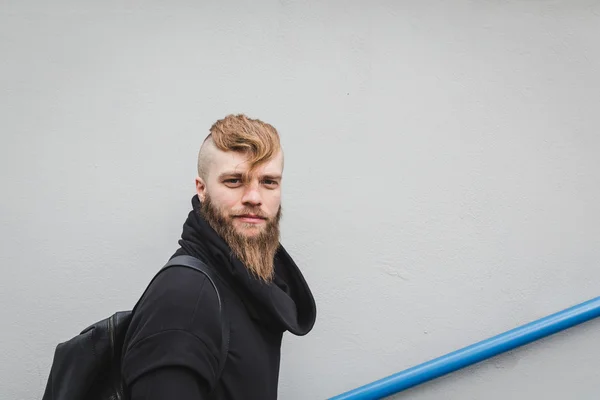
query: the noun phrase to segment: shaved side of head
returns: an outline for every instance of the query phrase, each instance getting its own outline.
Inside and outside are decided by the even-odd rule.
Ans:
[[[198,176],[206,181],[210,167],[214,159],[214,155],[218,150],[213,141],[210,134],[205,140],[202,145],[199,152],[198,159]]]

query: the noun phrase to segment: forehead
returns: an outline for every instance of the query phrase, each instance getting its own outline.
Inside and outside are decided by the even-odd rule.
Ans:
[[[214,178],[224,173],[235,173],[244,174],[251,168],[248,162],[248,157],[245,153],[230,151],[225,152],[218,149],[214,149],[215,151],[212,158],[211,174]],[[283,155],[280,150],[273,158],[257,167],[253,173],[253,175],[281,175],[283,168]]]

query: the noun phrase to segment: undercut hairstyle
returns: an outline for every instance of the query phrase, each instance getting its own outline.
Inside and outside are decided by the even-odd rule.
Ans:
[[[267,161],[271,160],[281,149],[279,134],[273,126],[258,119],[252,119],[243,114],[229,115],[222,119],[214,123],[210,129],[210,133],[204,142],[200,151],[198,159],[198,175],[205,178],[208,161],[205,159],[209,156],[202,150],[211,144],[222,151],[233,151],[247,154],[250,167],[243,178],[247,179],[251,172],[257,167]]]

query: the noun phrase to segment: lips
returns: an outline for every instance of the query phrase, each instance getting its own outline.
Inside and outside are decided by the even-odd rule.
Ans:
[[[252,214],[245,214],[243,215],[234,216],[244,222],[251,223],[259,223],[267,219],[263,217],[258,215]]]

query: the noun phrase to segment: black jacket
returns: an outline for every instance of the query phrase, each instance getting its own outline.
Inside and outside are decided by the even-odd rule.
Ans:
[[[297,335],[305,335],[312,329],[316,316],[315,302],[309,288],[297,266],[281,245],[275,256],[275,280],[268,284],[253,277],[241,262],[234,257],[226,244],[199,214],[200,201],[195,195],[191,202],[193,207],[184,225],[178,249],[174,255],[187,254],[201,259],[213,269],[221,279],[216,281],[221,296],[225,296],[230,327],[230,339],[228,355],[220,381],[216,382],[221,343],[221,324],[216,293],[204,275],[186,268],[172,268],[158,276],[138,305],[125,339],[122,372],[132,400],[203,400],[207,399],[232,400],[271,400],[277,398],[281,340],[285,330]],[[214,388],[214,395],[207,394]]]

